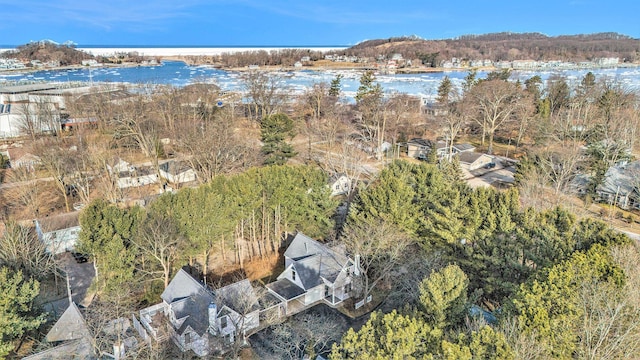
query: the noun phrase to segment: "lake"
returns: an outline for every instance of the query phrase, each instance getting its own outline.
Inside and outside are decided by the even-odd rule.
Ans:
[[[180,86],[198,82],[215,83],[223,90],[238,91],[242,90],[242,73],[222,70],[207,66],[191,66],[179,61],[167,61],[157,66],[121,67],[99,67],[59,70],[44,70],[32,72],[13,72],[0,74],[0,84],[18,81],[29,82],[119,82],[135,84],[168,84]],[[377,79],[386,93],[400,92],[432,99],[436,96],[438,86],[444,76],[449,76],[454,84],[461,85],[467,71],[448,71],[435,73],[378,75]],[[300,93],[309,88],[315,83],[330,82],[338,73],[343,75],[342,86],[343,94],[347,99],[352,100],[358,88],[361,71],[351,70],[329,70],[323,71],[305,70],[275,72],[280,76],[282,86],[296,93]],[[596,79],[616,80],[631,91],[640,91],[640,67],[625,68],[593,69],[546,71],[512,71],[512,78],[523,81],[535,75],[540,75],[543,80],[554,74],[566,77],[570,84],[578,83],[587,72],[591,71],[596,75]],[[487,73],[479,72],[478,77],[483,78]]]

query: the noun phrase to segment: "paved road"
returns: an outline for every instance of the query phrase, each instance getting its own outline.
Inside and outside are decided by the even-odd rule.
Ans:
[[[71,253],[66,252],[59,255],[61,263],[60,265],[63,270],[66,270],[69,275],[69,282],[72,294],[72,298],[75,303],[87,307],[90,303],[92,298],[87,296],[88,289],[95,276],[95,272],[93,267],[93,263],[89,262],[83,263],[77,263],[74,259]],[[64,310],[68,307],[68,298],[66,294],[62,298],[52,301],[43,305],[46,311],[53,312],[56,316],[60,316]]]

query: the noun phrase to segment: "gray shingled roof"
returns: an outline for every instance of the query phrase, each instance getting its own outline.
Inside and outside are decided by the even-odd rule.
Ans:
[[[433,143],[429,140],[420,138],[414,138],[410,140],[406,143],[409,144],[416,145],[422,147],[431,148],[432,144]]]
[[[73,359],[77,360],[84,359],[95,359],[96,357],[93,351],[93,347],[89,339],[85,339],[81,339],[65,342],[60,345],[37,353],[23,358],[21,360],[64,360]]]
[[[69,306],[47,334],[45,338],[48,342],[52,342],[74,340],[85,338],[91,338],[89,330],[79,309],[75,303],[71,302]]]
[[[335,281],[341,270],[348,265],[349,261],[348,257],[341,252],[336,251],[316,241],[299,232],[285,252],[285,257],[289,257],[294,261],[293,265],[305,289],[309,289],[321,284],[323,278],[331,282]]]
[[[216,304],[221,308],[225,305],[237,313],[244,315],[248,313],[259,309],[258,298],[248,278],[215,290]]]
[[[598,188],[599,191],[607,192],[613,194],[617,193],[621,195],[627,195],[637,191],[636,187],[640,184],[640,161],[635,161],[626,164],[610,167],[606,172],[604,181]]]
[[[159,168],[164,171],[172,175],[178,175],[182,173],[186,172],[191,169],[190,165],[187,162],[171,160],[159,165]]]
[[[167,303],[170,304],[177,319],[186,318],[183,324],[177,331],[181,334],[187,327],[191,327],[194,331],[200,335],[204,334],[207,330],[209,326],[208,313],[208,307],[210,303],[214,302],[214,295],[200,282],[195,279],[181,268],[169,284],[160,297]]]

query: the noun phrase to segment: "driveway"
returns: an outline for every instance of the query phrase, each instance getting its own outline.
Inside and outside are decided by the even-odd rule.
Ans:
[[[87,307],[91,301],[91,297],[87,297],[87,293],[95,274],[92,262],[77,263],[70,252],[59,254],[60,268],[68,274],[73,301],[77,304]],[[59,317],[65,309],[69,306],[68,301],[68,296],[50,302],[43,305],[46,311],[52,312]]]

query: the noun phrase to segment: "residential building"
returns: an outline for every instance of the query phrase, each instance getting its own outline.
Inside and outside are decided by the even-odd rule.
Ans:
[[[161,177],[165,179],[169,182],[175,184],[179,184],[183,183],[192,182],[197,179],[197,175],[195,171],[190,166],[187,162],[181,161],[170,160],[159,165],[159,170]]]
[[[333,174],[329,179],[329,185],[331,189],[331,196],[347,195],[351,192],[352,186],[352,182],[350,178],[345,174]]]
[[[79,211],[37,219],[35,221],[35,229],[39,239],[46,245],[46,251],[52,254],[56,254],[68,251],[73,251],[78,240],[81,228],[79,222]]]
[[[244,340],[245,336],[260,325],[260,312],[265,309],[261,304],[260,299],[247,279],[234,283],[216,290],[211,290],[204,284],[193,277],[182,268],[177,273],[161,295],[162,303],[140,310],[140,322],[141,326],[137,327],[143,338],[148,337],[152,338],[156,341],[164,341],[170,338],[183,351],[192,351],[199,356],[206,356],[213,353],[221,353],[230,345],[237,341]]]
[[[488,166],[492,166],[489,164],[494,164],[495,158],[492,156],[486,154],[473,152],[463,152],[457,154],[460,164],[463,170],[472,171]]]
[[[609,168],[605,174],[604,181],[596,189],[596,193],[599,201],[620,207],[622,209],[640,209],[640,161],[635,161],[628,163],[623,163]]]
[[[117,187],[123,189],[133,187],[138,187],[158,183],[158,174],[152,167],[144,166],[134,166],[127,162],[121,159],[118,159],[113,166],[107,164],[107,169],[115,178]]]
[[[299,232],[294,238],[284,254],[285,260],[285,270],[280,274],[275,282],[267,284],[267,288],[273,295],[282,300],[285,305],[286,314],[290,315],[321,302],[331,306],[335,306],[350,298],[353,277],[358,274],[357,268],[354,261],[345,254],[344,248],[338,247],[331,248]]]

